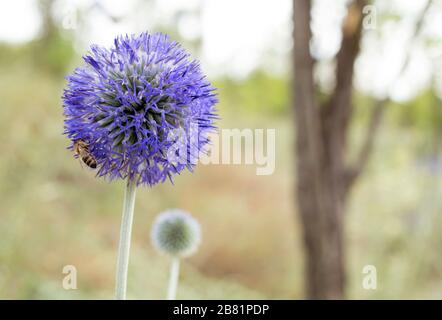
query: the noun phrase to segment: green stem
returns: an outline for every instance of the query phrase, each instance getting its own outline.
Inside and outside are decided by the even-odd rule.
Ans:
[[[126,295],[127,280],[129,257],[130,249],[131,233],[133,221],[133,216],[137,184],[135,179],[129,179],[126,186],[123,207],[121,227],[117,261],[116,278],[116,293],[115,298],[118,300],[126,300]]]
[[[169,300],[175,300],[179,277],[180,261],[178,257],[173,257],[172,260],[170,272],[169,284],[167,298]]]

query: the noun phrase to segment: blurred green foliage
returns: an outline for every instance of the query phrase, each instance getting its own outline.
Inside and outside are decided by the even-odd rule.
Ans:
[[[426,90],[414,99],[403,104],[394,105],[392,115],[402,127],[412,130],[421,138],[422,146],[428,152],[437,152],[442,147],[441,143],[442,133],[442,100],[431,90]]]
[[[69,64],[74,56],[74,51],[71,39],[66,35],[57,31],[50,39],[37,40],[31,43],[30,44],[28,50],[32,51],[34,59],[37,65],[45,69],[56,76],[63,76],[68,70]]]
[[[273,75],[261,70],[257,70],[248,77],[242,80],[227,78],[219,79],[214,83],[223,97],[223,102],[228,108],[239,109],[249,112],[256,113],[256,112],[278,116],[285,115],[291,111],[288,109],[290,98],[289,83],[286,79]]]
[[[32,69],[45,75],[56,77],[63,77],[68,70],[75,53],[73,48],[72,41],[66,34],[57,32],[49,39],[38,39],[22,45],[8,45],[0,42],[0,64],[3,70],[0,72],[5,73],[8,68],[14,66],[20,69],[19,65],[25,64],[23,65]]]

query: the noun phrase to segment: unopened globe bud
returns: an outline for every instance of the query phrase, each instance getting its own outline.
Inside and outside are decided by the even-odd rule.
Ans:
[[[156,219],[152,228],[151,236],[154,247],[159,251],[173,257],[186,257],[192,255],[198,248],[201,241],[201,230],[200,225],[197,220],[192,217],[188,212],[178,209],[172,209],[163,212]]]

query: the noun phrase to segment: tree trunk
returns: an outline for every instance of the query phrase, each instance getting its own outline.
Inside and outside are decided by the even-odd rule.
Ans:
[[[295,78],[293,91],[296,129],[297,181],[297,202],[303,228],[306,257],[306,289],[308,298],[317,299],[340,299],[344,297],[345,279],[343,236],[344,223],[343,214],[348,188],[348,175],[345,165],[346,139],[349,120],[351,116],[351,103],[353,64],[358,52],[361,28],[361,14],[364,1],[357,0],[349,8],[348,15],[344,24],[342,45],[337,57],[336,87],[328,102],[322,106],[318,105],[315,98],[316,94],[313,74],[314,64],[310,51],[311,30],[310,25],[311,2],[307,0],[294,0],[294,40],[295,46],[293,58]]]

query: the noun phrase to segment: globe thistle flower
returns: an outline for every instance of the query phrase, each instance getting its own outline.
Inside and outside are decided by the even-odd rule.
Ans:
[[[151,233],[151,237],[154,247],[160,252],[169,255],[172,259],[167,296],[167,300],[175,300],[179,277],[180,258],[187,257],[194,253],[198,248],[201,241],[201,229],[199,223],[188,213],[179,209],[173,209],[161,213],[154,222]]]
[[[174,257],[187,257],[194,253],[197,249],[201,240],[201,232],[199,223],[188,213],[179,209],[173,209],[161,213],[156,219],[152,228],[151,237],[154,246],[158,251]]]
[[[71,141],[70,147],[76,156],[92,169],[97,170],[97,175],[113,179],[127,179],[127,184],[125,193],[116,271],[116,299],[125,299],[131,234],[136,190],[138,185],[147,185],[152,186],[169,178],[187,168],[192,170],[200,153],[208,142],[208,134],[215,129],[214,121],[218,118],[214,107],[217,101],[214,89],[204,76],[197,61],[191,59],[189,54],[176,42],[172,41],[164,34],[150,34],[146,32],[139,35],[121,36],[116,38],[112,47],[106,48],[95,45],[91,46],[90,52],[84,58],[85,63],[66,78],[68,82],[63,94],[64,122],[64,133]]]
[[[110,178],[133,179],[137,177],[137,184],[153,185],[173,176],[186,168],[192,170],[198,156],[208,142],[208,133],[214,129],[214,122],[217,118],[214,106],[217,101],[214,89],[202,73],[198,62],[191,59],[188,53],[176,42],[172,41],[164,34],[150,34],[146,32],[136,36],[120,36],[116,38],[112,47],[107,49],[93,44],[89,54],[84,57],[85,65],[78,68],[67,78],[68,83],[63,95],[65,122],[65,133],[72,142],[70,148],[79,140],[87,144],[89,153],[96,161],[97,175]],[[187,134],[187,147],[176,152],[179,161],[168,156],[168,149],[177,143],[176,129]]]

